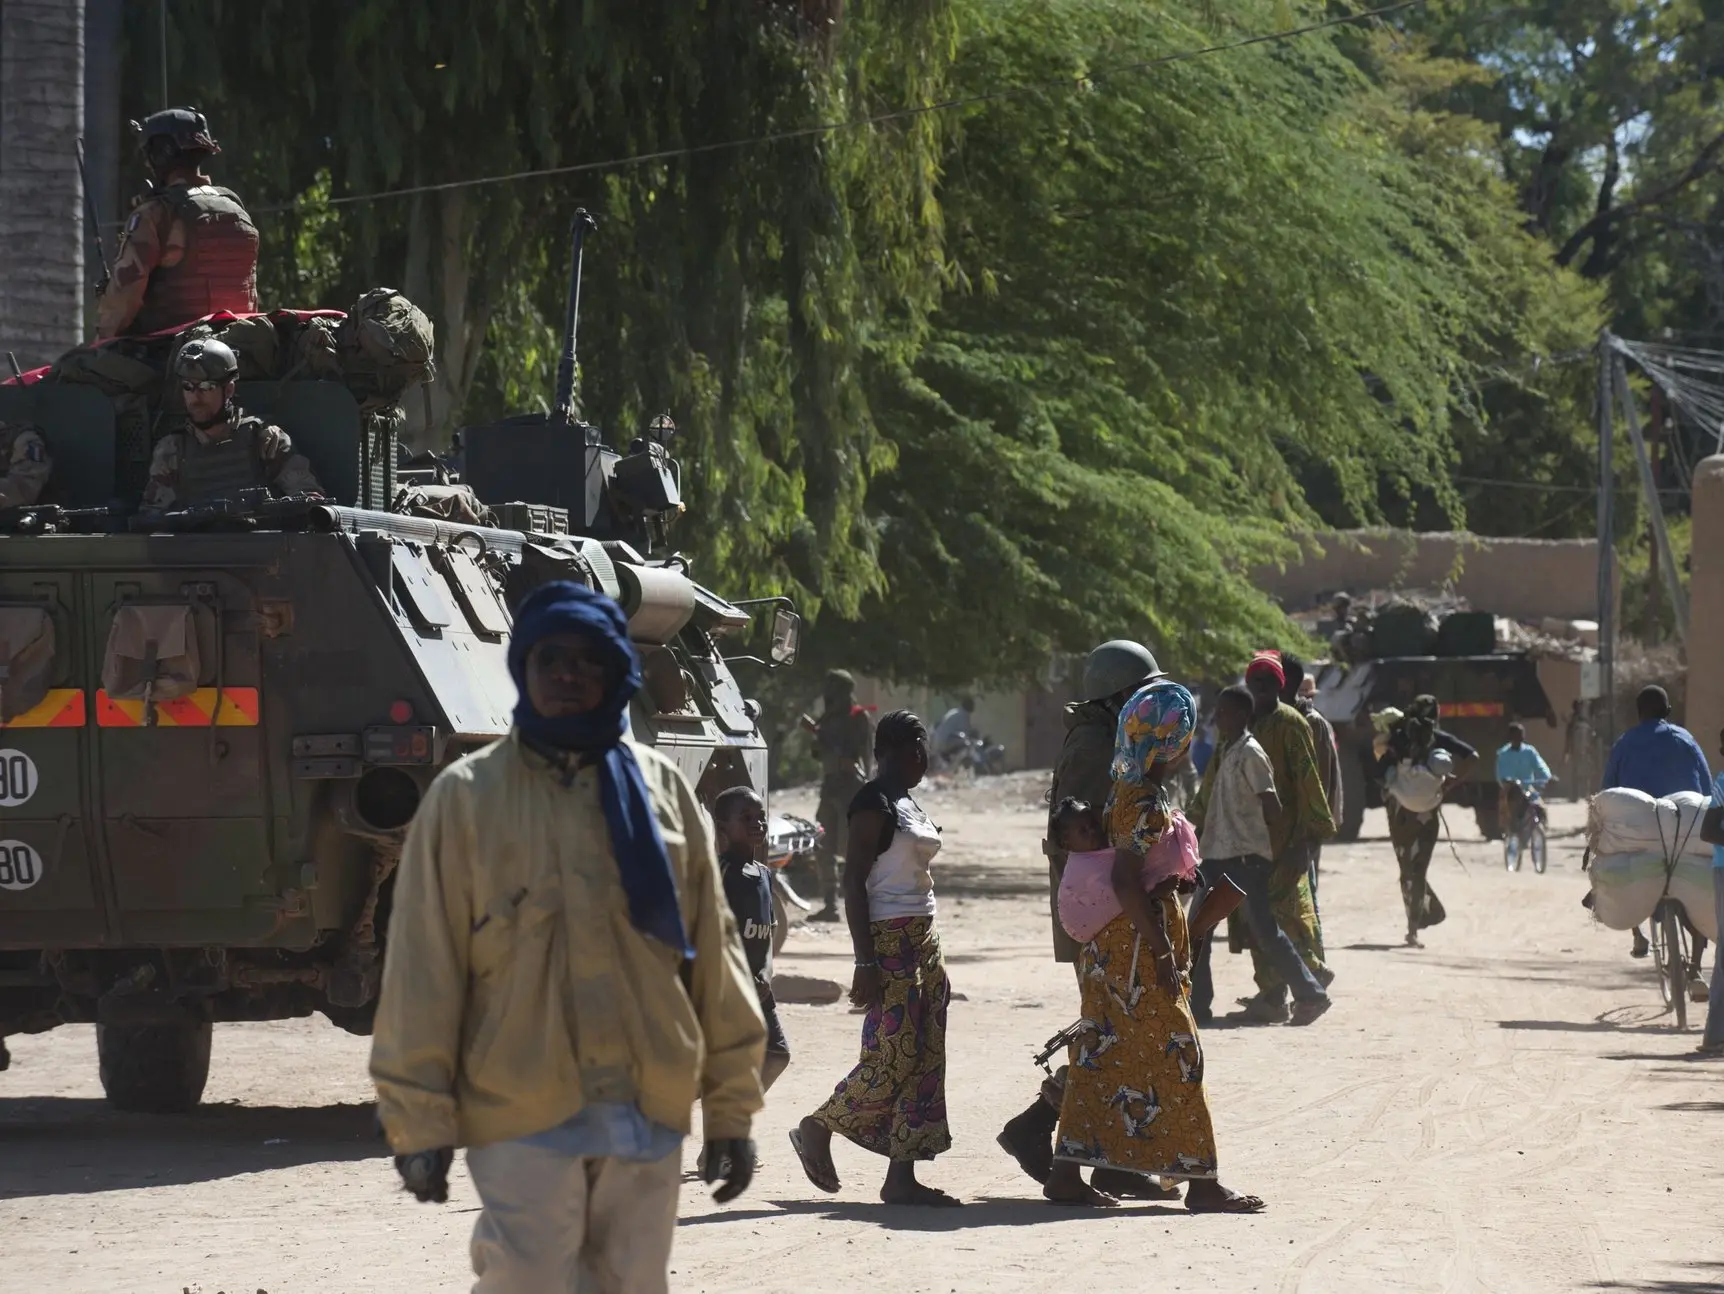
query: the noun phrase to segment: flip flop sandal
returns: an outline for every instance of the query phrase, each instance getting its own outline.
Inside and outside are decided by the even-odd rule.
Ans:
[[[840,1184],[835,1173],[830,1178],[822,1179],[811,1164],[805,1152],[800,1129],[794,1128],[789,1131],[789,1140],[807,1178],[817,1189],[830,1194],[839,1192]]]
[[[1259,1213],[1267,1208],[1266,1202],[1257,1197],[1234,1194],[1215,1204],[1193,1204],[1188,1197],[1185,1207],[1187,1211],[1194,1214],[1233,1214],[1246,1215]]]

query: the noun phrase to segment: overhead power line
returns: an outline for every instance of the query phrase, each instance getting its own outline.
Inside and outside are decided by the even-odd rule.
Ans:
[[[1117,76],[1141,73],[1208,56],[1283,42],[1339,28],[1370,22],[1426,5],[1430,0],[1400,0],[1393,4],[1278,31],[1175,52],[1143,60],[1100,67],[1079,78],[1063,77],[1014,84],[989,91],[839,120],[736,139],[650,151],[619,158],[532,169],[328,198],[323,205],[338,206],[618,169],[657,162],[749,148],[863,128],[1010,99],[1053,87],[1073,87]],[[252,214],[274,214],[298,209],[298,201],[253,207]]]

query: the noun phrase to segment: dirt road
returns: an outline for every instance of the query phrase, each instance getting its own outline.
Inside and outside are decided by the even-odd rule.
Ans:
[[[956,1147],[924,1176],[971,1201],[965,1210],[925,1215],[876,1203],[882,1163],[844,1143],[835,1148],[845,1190],[821,1197],[802,1179],[784,1134],[853,1063],[859,1022],[844,1006],[788,1005],[785,1019],[796,1057],[757,1129],[766,1162],[751,1192],[726,1210],[686,1187],[673,1288],[692,1291],[1020,1291],[1083,1283],[1109,1289],[1305,1291],[1724,1290],[1724,1065],[1689,1060],[1697,1035],[1672,1033],[1647,964],[1627,958],[1627,936],[1595,927],[1583,909],[1578,836],[1557,839],[1548,875],[1504,874],[1498,853],[1452,812],[1460,862],[1442,845],[1431,876],[1451,915],[1418,952],[1400,948],[1401,911],[1381,813],[1366,818],[1366,841],[1325,853],[1322,900],[1338,1005],[1312,1029],[1217,1027],[1204,1035],[1224,1180],[1271,1201],[1260,1218],[1192,1217],[1173,1207],[1141,1205],[1103,1216],[1048,1207],[993,1143],[1000,1123],[1034,1094],[1033,1049],[1076,1015],[1070,972],[1049,961],[1039,811],[1024,777],[926,797],[947,838],[938,873],[943,938],[960,1001],[951,1012],[949,1098]],[[315,1021],[219,1028],[206,1110],[181,1120],[113,1116],[102,1106],[89,1028],[14,1040],[15,1067],[0,1077],[0,1291],[273,1294],[462,1291],[475,1199],[462,1172],[449,1207],[421,1207],[402,1195],[370,1129],[364,1043]],[[841,932],[798,927],[779,971],[832,980],[847,977],[851,956]],[[1218,1004],[1250,990],[1248,958],[1217,956]],[[1579,812],[1558,805],[1554,828],[1573,831]]]

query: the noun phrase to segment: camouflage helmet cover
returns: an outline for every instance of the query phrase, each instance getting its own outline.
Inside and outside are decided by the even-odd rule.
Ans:
[[[203,380],[225,382],[237,377],[239,366],[235,352],[223,342],[212,338],[195,338],[183,344],[174,359],[173,370],[176,377],[192,381]]]
[[[1089,701],[1100,701],[1124,692],[1129,692],[1146,682],[1165,677],[1152,653],[1140,643],[1128,640],[1110,640],[1093,649],[1086,658],[1081,681],[1082,699]]]
[[[193,106],[165,109],[152,114],[136,127],[140,136],[140,144],[147,153],[152,140],[165,137],[169,138],[178,152],[214,155],[220,152],[219,146],[210,134],[207,119]]]

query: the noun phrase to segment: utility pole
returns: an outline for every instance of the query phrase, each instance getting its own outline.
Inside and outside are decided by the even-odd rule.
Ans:
[[[1643,640],[1649,644],[1658,641],[1660,623],[1659,561],[1660,549],[1655,531],[1655,516],[1649,512],[1647,530],[1649,561],[1646,607],[1642,631]],[[1655,382],[1651,390],[1646,445],[1652,485],[1651,507],[1655,510],[1661,505],[1661,495],[1658,490],[1664,418],[1664,406],[1661,388]]]
[[[1612,337],[1608,330],[1602,330],[1598,344],[1597,424],[1599,440],[1597,521],[1598,567],[1597,595],[1599,630],[1598,660],[1603,713],[1597,729],[1602,749],[1607,750],[1615,738],[1614,682],[1615,628],[1614,581],[1614,526]]]

